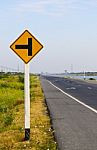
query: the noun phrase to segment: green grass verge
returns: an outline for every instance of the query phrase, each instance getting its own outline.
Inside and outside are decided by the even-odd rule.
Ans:
[[[54,142],[53,132],[55,132],[51,129],[50,120],[50,119],[48,115],[47,108],[44,101],[44,97],[41,88],[40,82],[37,76],[31,76],[30,79],[30,91],[31,103],[31,128],[30,141],[27,142],[23,140],[24,138],[24,80],[23,75],[12,75],[8,74],[10,75],[0,75],[0,150],[25,150],[23,149],[30,150],[28,149],[35,150],[57,150],[57,145],[55,141]]]

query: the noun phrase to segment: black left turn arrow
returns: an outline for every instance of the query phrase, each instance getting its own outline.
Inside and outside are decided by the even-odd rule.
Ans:
[[[15,45],[15,48],[18,49],[28,49],[28,56],[32,56],[32,38],[28,38],[28,45]]]

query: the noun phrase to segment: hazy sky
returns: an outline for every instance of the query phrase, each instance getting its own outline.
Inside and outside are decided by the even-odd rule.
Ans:
[[[0,57],[0,65],[6,66],[14,68],[18,68],[23,69],[24,65],[23,61],[9,48],[10,44],[26,29],[27,29],[45,46],[30,63],[30,68],[31,72],[64,72],[64,70],[72,71],[84,71],[82,70],[91,71],[97,71],[97,0],[8,0],[4,0],[0,2],[0,46],[1,50]]]

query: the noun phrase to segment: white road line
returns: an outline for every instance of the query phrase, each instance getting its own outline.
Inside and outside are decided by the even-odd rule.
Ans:
[[[91,90],[93,88],[89,87],[87,88]]]
[[[69,87],[71,88],[66,88],[67,90],[70,89],[71,90],[75,90],[77,88],[73,87]]]
[[[50,84],[60,91],[64,94],[71,98],[82,105],[94,112],[97,113],[97,110],[93,108],[82,102],[76,98],[72,96],[65,92],[61,89],[56,86],[49,81],[47,80]]]

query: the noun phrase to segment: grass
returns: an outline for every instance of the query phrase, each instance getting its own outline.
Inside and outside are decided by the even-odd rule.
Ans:
[[[44,101],[44,97],[41,88],[40,82],[37,76],[31,76],[30,80],[30,84],[31,110],[31,128],[30,141],[24,141],[24,87],[23,80],[24,82],[23,76],[17,75],[3,75],[0,79],[0,150],[48,150],[57,150],[57,145],[55,141],[54,142],[53,132],[54,132],[51,128],[50,119],[48,115],[47,108]]]

